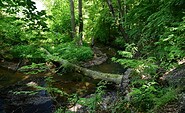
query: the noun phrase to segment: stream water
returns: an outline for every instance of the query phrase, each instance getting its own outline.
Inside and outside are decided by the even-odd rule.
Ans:
[[[39,92],[39,96],[36,98],[31,98],[30,102],[34,100],[34,99],[39,100],[39,98],[44,98],[45,101],[38,104],[29,104],[31,103],[25,104],[21,104],[17,106],[13,105],[14,101],[23,102],[28,101],[30,100],[25,97],[24,99],[23,97],[18,99],[17,98],[13,99],[12,98],[15,98],[8,95],[11,90],[15,91],[16,90],[25,90],[22,85],[19,85],[19,81],[22,84],[26,85],[26,83],[36,82],[37,83],[42,86],[46,84],[44,80],[44,77],[49,75],[44,74],[32,75],[32,77],[29,76],[31,75],[26,75],[21,73],[15,72],[5,68],[1,67],[0,68],[0,113],[52,113],[53,109],[54,109],[53,105],[52,100],[48,98],[47,92],[42,90]],[[72,72],[74,73],[68,73],[61,75],[54,75],[52,76],[54,81],[53,85],[61,90],[66,92],[70,94],[72,93],[76,93],[82,96],[84,96],[92,93],[95,91],[96,85],[98,82],[98,80],[92,80],[91,78],[85,77],[82,75]],[[123,73],[125,70],[118,64],[112,62],[109,58],[106,62],[100,65],[91,67],[90,69],[103,72],[112,73]],[[111,57],[115,55],[115,51],[109,52],[112,50],[111,49],[107,51],[107,49],[103,50],[101,50],[107,53],[109,57]],[[32,79],[27,79],[27,78],[31,78]],[[23,81],[26,80],[26,82]]]

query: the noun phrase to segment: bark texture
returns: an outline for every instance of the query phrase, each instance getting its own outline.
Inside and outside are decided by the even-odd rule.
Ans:
[[[74,7],[74,0],[69,0],[70,4],[70,8],[71,16],[71,22],[72,32],[72,36],[74,39],[76,34],[75,25],[75,20]]]
[[[78,6],[79,14],[79,36],[80,40],[79,41],[79,45],[82,45],[83,44],[82,40],[83,32],[83,24],[82,11],[82,0],[79,0]]]

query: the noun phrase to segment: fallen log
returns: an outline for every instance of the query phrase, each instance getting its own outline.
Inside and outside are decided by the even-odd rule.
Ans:
[[[122,75],[118,74],[103,73],[101,72],[91,70],[86,68],[80,67],[76,65],[74,65],[74,67],[75,71],[82,74],[90,77],[94,79],[101,79],[107,81],[113,82],[117,84],[120,84],[121,83]]]
[[[68,60],[61,59],[57,59],[56,61],[55,57],[50,54],[46,49],[42,48],[42,50],[46,53],[49,58],[53,58],[51,60],[55,62],[57,62],[61,65],[66,65],[71,68],[75,71],[82,74],[86,76],[88,76],[94,79],[99,79],[107,81],[116,83],[117,84],[121,84],[123,75],[117,74],[104,73],[96,71],[95,71],[85,68],[78,66],[75,64],[73,64],[67,61]]]

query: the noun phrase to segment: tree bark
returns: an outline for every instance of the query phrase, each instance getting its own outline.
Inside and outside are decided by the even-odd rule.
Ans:
[[[72,37],[75,38],[76,33],[75,26],[76,28],[75,24],[75,20],[74,7],[74,0],[69,0],[70,4],[70,8],[71,16],[71,21],[72,33]]]
[[[127,11],[126,0],[124,0],[124,14],[126,15]],[[126,22],[126,17],[125,15],[125,19],[124,22]]]
[[[85,68],[72,64],[71,63],[71,67],[73,67],[75,71],[82,74],[90,77],[94,79],[99,79],[107,81],[113,82],[117,84],[120,84],[121,83],[122,75],[118,74],[103,73],[101,72],[95,71]]]
[[[82,0],[79,0],[78,6],[79,14],[79,39],[80,37],[79,41],[79,45],[82,45],[83,44],[82,40],[83,32],[83,24],[82,11]]]
[[[121,5],[121,0],[117,0],[118,4],[119,10],[121,21],[123,20],[123,11]]]

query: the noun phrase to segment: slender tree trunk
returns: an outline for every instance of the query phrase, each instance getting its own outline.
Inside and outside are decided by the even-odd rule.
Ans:
[[[120,29],[118,29],[123,37],[123,39],[126,41],[124,42],[128,42],[128,36],[125,31],[124,26],[123,28],[122,24],[119,24],[118,27]],[[116,17],[114,9],[112,4],[112,0],[106,0],[108,6],[110,11],[111,12],[113,17],[116,19]],[[120,14],[122,9],[121,8],[121,2],[122,1],[118,0],[118,5],[120,5],[119,8],[120,6]],[[123,16],[123,15],[122,14],[122,16]]]
[[[112,0],[106,0],[108,6],[110,11],[111,11],[112,14],[115,19],[115,14],[114,9],[112,4]]]
[[[125,32],[123,24],[124,20],[123,18],[123,14],[127,14],[125,12],[124,13],[125,9],[124,10],[123,12],[121,5],[122,7],[121,0],[117,0],[119,11],[119,16],[120,20],[119,21],[119,30],[121,31],[122,35],[127,43],[128,39],[128,37],[126,33]],[[125,0],[123,1],[125,2]],[[125,8],[125,6],[123,7]],[[126,3],[124,3],[124,4],[125,4]]]
[[[126,0],[124,0],[124,14],[126,15],[127,11]],[[124,22],[126,22],[126,17],[125,15],[125,19]]]
[[[82,11],[82,0],[79,0],[78,6],[79,14],[79,39],[80,37],[79,41],[79,45],[82,45],[83,44],[82,40],[83,32],[83,24]]]
[[[70,8],[71,16],[71,22],[72,32],[72,36],[74,39],[76,34],[75,25],[75,20],[74,7],[74,0],[69,0],[70,4]]]
[[[119,12],[120,16],[122,22],[123,19],[123,11],[121,5],[121,0],[117,0],[119,9]]]

